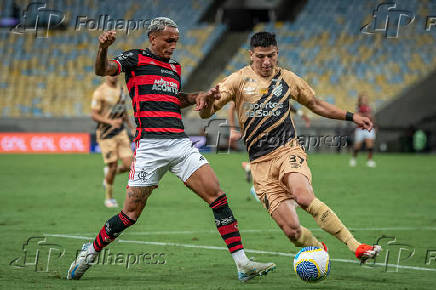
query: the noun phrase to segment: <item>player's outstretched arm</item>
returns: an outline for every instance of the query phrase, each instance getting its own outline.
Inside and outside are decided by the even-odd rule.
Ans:
[[[213,102],[216,100],[220,99],[219,87],[217,85],[215,88],[211,88],[208,92],[186,93],[183,92],[179,93],[179,98],[181,102],[181,108],[196,104],[195,111],[201,111],[206,108],[210,106],[213,106]]]
[[[115,41],[116,37],[116,31],[104,31],[99,37],[99,46],[95,63],[95,74],[99,76],[115,75],[118,71],[118,67],[114,61],[108,61],[107,56],[108,47]]]
[[[373,125],[369,118],[360,116],[361,115],[351,113],[341,109],[337,107],[322,100],[317,99],[316,97],[312,97],[306,104],[305,106],[313,112],[321,116],[332,119],[352,121],[357,124],[359,128],[370,130],[372,129]]]

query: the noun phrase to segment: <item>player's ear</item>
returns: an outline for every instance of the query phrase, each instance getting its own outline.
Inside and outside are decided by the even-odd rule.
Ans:
[[[150,44],[153,44],[156,38],[156,34],[153,32],[151,32],[148,36]]]
[[[253,62],[254,55],[254,51],[251,49],[249,50],[250,58],[251,62]]]

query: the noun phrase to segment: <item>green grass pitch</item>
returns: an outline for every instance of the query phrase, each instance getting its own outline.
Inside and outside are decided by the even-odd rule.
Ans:
[[[248,156],[236,154],[206,154],[219,179],[222,188],[227,192],[232,209],[239,222],[244,245],[249,257],[255,257],[257,261],[274,261],[277,265],[277,271],[243,284],[237,280],[236,268],[215,227],[211,211],[201,199],[191,192],[175,177],[167,173],[149,200],[147,206],[138,222],[108,248],[113,258],[92,267],[80,281],[69,281],[65,279],[67,269],[86,237],[94,238],[106,220],[119,211],[105,208],[103,204],[104,193],[102,187],[102,161],[100,155],[0,155],[0,218],[1,240],[0,287],[10,289],[48,288],[57,289],[91,288],[98,289],[289,289],[303,288],[320,289],[435,289],[436,275],[436,155],[376,155],[377,169],[366,169],[364,156],[360,156],[357,168],[348,168],[348,155],[332,155],[314,154],[309,156],[309,164],[312,170],[314,190],[318,197],[332,208],[360,241],[373,244],[384,235],[380,242],[385,248],[375,265],[361,266],[344,245],[319,229],[310,216],[299,209],[301,223],[312,230],[317,237],[328,245],[332,266],[328,279],[316,284],[308,284],[299,280],[292,268],[292,255],[298,251],[283,235],[260,204],[252,199],[240,165]],[[115,197],[122,203],[128,176],[118,175],[114,187]],[[125,261],[128,254],[132,264],[127,268]],[[28,245],[22,245],[33,236]]]

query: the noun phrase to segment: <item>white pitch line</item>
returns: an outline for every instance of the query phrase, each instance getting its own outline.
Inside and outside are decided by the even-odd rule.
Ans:
[[[169,246],[189,248],[195,248],[215,250],[223,250],[227,251],[228,249],[225,247],[210,246],[200,245],[186,244],[167,242],[161,242],[141,241],[129,240],[117,239],[116,241],[120,243],[128,243],[149,245],[164,246]],[[296,255],[291,253],[276,252],[259,250],[247,249],[243,250],[248,253],[263,254],[275,255],[282,256],[293,257]],[[58,234],[44,234],[44,236],[56,237],[77,239],[84,240],[91,240],[94,238],[83,236],[78,235]],[[424,271],[432,271],[436,272],[436,269],[420,267],[399,265],[387,264],[390,267],[395,267],[403,269],[415,270]],[[331,259],[331,261],[347,263],[359,264],[359,261],[354,260],[340,259]],[[376,263],[375,266],[381,266],[386,267],[386,265],[381,263]]]
[[[436,231],[436,227],[381,227],[379,228],[349,228],[349,230],[354,231],[410,231],[414,230],[429,231]],[[208,234],[210,233],[214,234],[218,232],[215,230],[210,230],[206,231],[161,231],[139,232],[129,232],[128,235],[165,235],[200,234]],[[242,233],[250,233],[271,232],[280,232],[282,231],[279,229],[243,229],[239,231]],[[322,229],[318,228],[312,228],[311,231],[323,231]],[[94,233],[86,233],[91,235]]]

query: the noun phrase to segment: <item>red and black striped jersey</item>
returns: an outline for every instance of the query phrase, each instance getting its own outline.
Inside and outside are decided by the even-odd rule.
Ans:
[[[113,59],[118,64],[118,73],[124,72],[127,86],[134,110],[134,114],[137,127],[136,139],[163,138],[173,139],[176,138],[188,138],[185,133],[181,115],[179,93],[181,85],[181,65],[173,60],[166,60],[155,55],[148,49],[134,49],[125,52]]]

